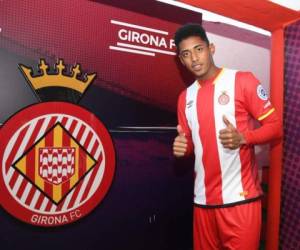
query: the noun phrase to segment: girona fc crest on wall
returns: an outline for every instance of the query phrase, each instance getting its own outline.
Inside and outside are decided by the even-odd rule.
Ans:
[[[55,100],[50,102],[43,102],[29,106],[20,111],[9,119],[0,130],[0,154],[1,170],[0,174],[1,204],[5,210],[22,221],[39,226],[58,226],[71,223],[86,215],[100,203],[106,194],[112,182],[115,169],[115,153],[111,138],[107,130],[98,118],[91,112],[75,104]],[[48,75],[45,67],[44,75],[29,80],[35,90],[50,87],[42,85],[54,75]],[[65,87],[62,82],[65,77],[70,81],[69,76],[62,75],[61,71],[56,75],[60,90]],[[79,91],[77,84],[74,77],[75,81],[71,81],[79,96],[85,91]],[[45,89],[39,92],[44,92],[43,97],[47,96]],[[57,66],[62,68],[61,60]],[[41,70],[46,65],[41,63]]]

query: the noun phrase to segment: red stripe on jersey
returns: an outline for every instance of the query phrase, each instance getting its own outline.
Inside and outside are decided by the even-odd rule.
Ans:
[[[252,176],[250,173],[252,172],[251,168],[255,167],[253,166],[254,162],[251,162],[251,148],[250,150],[248,146],[242,146],[239,151],[241,166],[241,179],[242,185],[244,192],[244,199],[256,197],[258,195],[256,189],[253,189],[253,181]]]
[[[216,134],[215,122],[214,113],[214,85],[210,84],[206,84],[198,90],[197,103],[197,110],[199,126],[200,129],[199,134],[200,138],[203,148],[203,156],[202,161],[204,166],[205,172],[205,178],[204,180],[206,188],[206,204],[209,205],[219,204],[223,204],[222,193],[222,176],[217,146],[214,142],[217,141]]]
[[[269,100],[263,100],[258,97],[256,89],[259,84],[258,80],[250,73],[244,72],[237,72],[235,80],[235,110],[236,124],[237,130],[242,132],[247,131],[252,131],[254,128],[254,124],[252,119],[251,121],[251,115],[254,117],[258,117],[261,113],[266,112],[263,110],[268,110],[273,107],[270,105],[266,108],[263,107]],[[241,168],[241,176],[245,199],[250,198],[257,197],[260,193],[261,188],[260,187],[258,177],[258,168],[255,162],[255,156],[253,147],[249,145],[245,145],[240,147],[239,156],[240,154]]]

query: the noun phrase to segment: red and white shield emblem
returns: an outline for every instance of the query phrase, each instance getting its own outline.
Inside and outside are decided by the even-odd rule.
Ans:
[[[32,105],[22,110],[9,119],[0,130],[0,155],[1,169],[0,174],[1,204],[4,209],[17,218],[30,224],[42,226],[57,226],[71,223],[85,216],[101,202],[108,190],[112,182],[115,169],[115,152],[111,138],[107,130],[95,115],[80,106],[64,102],[49,102]]]
[[[55,185],[61,184],[63,182],[67,181],[74,175],[75,171],[75,148],[71,147],[48,147],[44,148],[39,148],[39,170],[38,170],[40,177],[49,182]]]

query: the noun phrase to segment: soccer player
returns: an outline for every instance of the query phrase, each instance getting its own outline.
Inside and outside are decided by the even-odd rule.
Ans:
[[[213,57],[215,46],[209,42],[205,31],[199,24],[187,24],[176,30],[175,41],[180,62],[195,76],[196,81],[181,93],[178,100],[178,135],[173,142],[173,152],[176,157],[186,156],[194,152],[195,156],[194,211],[193,233],[194,237],[194,249],[209,250],[225,249],[240,250],[254,250],[259,248],[261,221],[261,201],[262,193],[258,177],[258,169],[254,157],[254,144],[262,144],[281,137],[282,133],[281,123],[265,91],[260,83],[252,73],[223,68],[219,68],[214,64]],[[262,125],[255,129],[250,121],[253,117]]]

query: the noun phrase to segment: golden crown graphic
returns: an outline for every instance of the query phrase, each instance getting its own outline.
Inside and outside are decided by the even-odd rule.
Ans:
[[[37,93],[39,93],[39,90],[56,87],[75,90],[77,92],[81,95],[85,92],[88,87],[96,77],[96,73],[90,74],[83,74],[83,80],[77,78],[81,75],[80,64],[76,64],[76,65],[72,67],[71,74],[69,75],[64,74],[63,72],[66,67],[62,59],[58,60],[54,67],[54,73],[49,74],[49,66],[44,59],[40,59],[39,68],[40,74],[33,76],[33,69],[24,65],[20,64],[19,66],[21,71],[25,77],[28,82]]]

